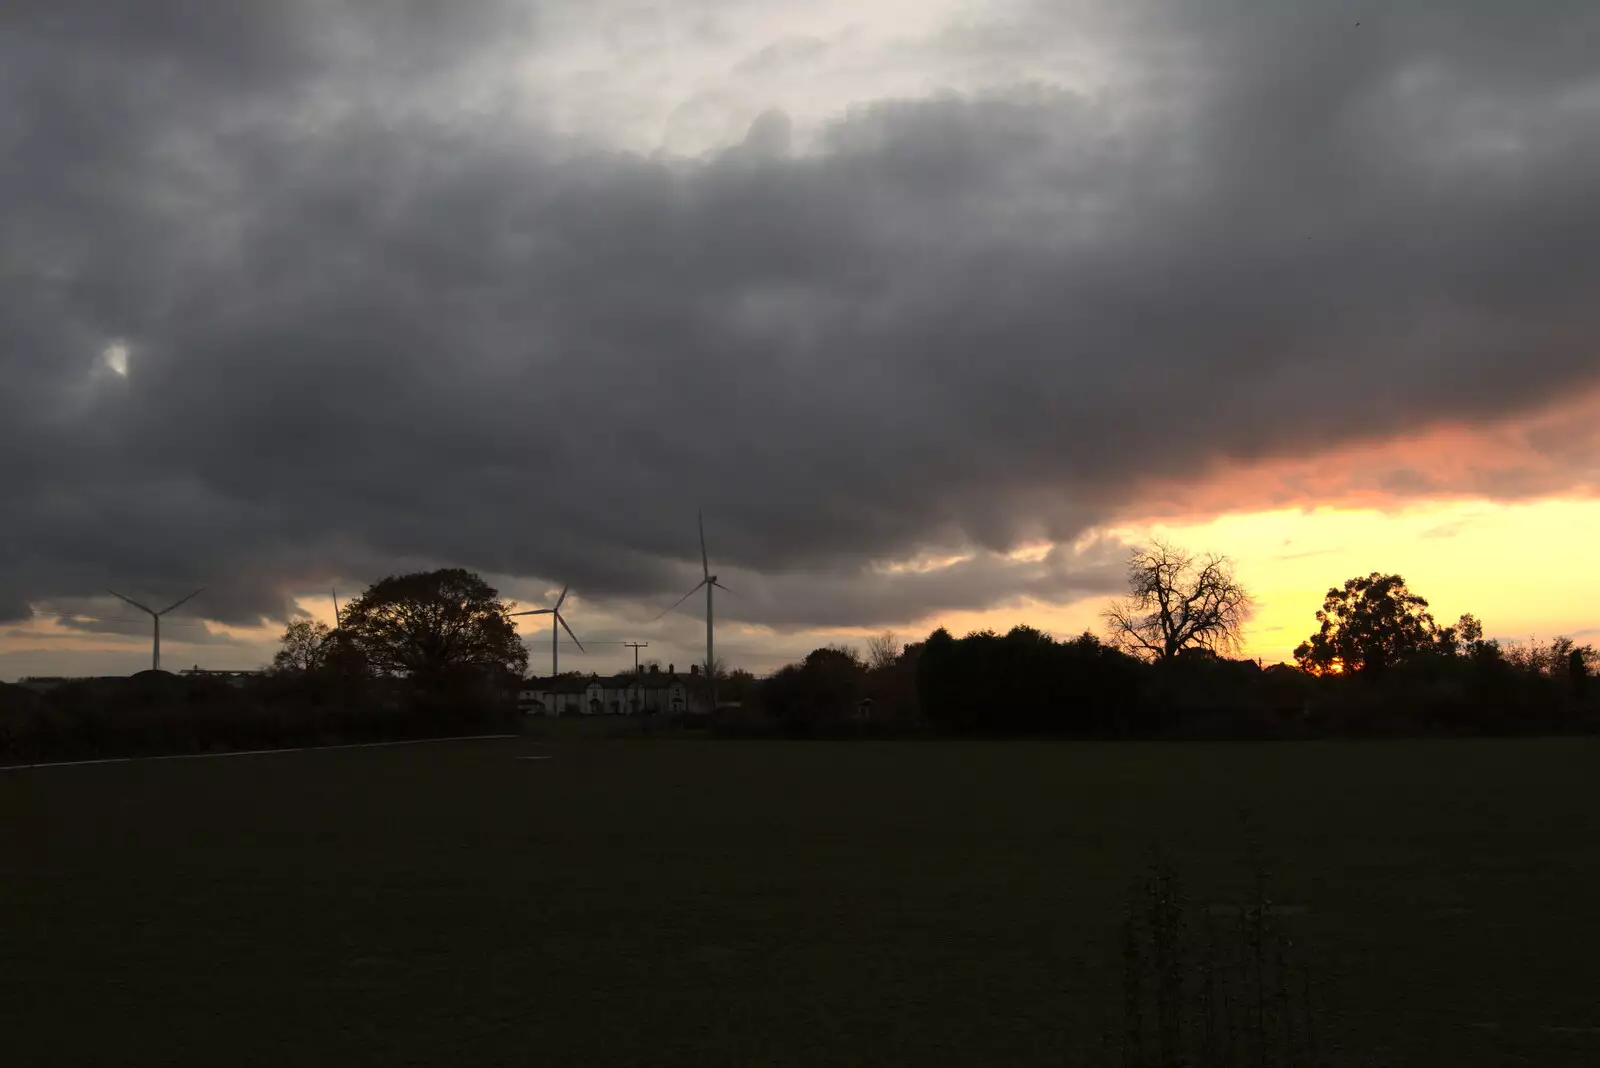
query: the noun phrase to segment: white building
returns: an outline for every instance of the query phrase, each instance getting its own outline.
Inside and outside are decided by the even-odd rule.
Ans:
[[[554,678],[537,678],[525,680],[518,694],[518,709],[529,715],[646,715],[708,712],[708,695],[697,666],[685,677],[670,669],[666,672],[655,671],[609,676],[564,675]]]

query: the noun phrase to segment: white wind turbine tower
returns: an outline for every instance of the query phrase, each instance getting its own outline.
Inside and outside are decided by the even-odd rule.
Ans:
[[[570,583],[562,591],[553,607],[513,613],[510,615],[517,616],[551,614],[553,618],[552,629],[552,679],[558,675],[558,645],[560,629],[565,629],[580,651],[585,651],[559,611],[570,589]]]
[[[205,588],[200,588],[158,612],[113,590],[107,591],[125,602],[151,615],[153,622],[152,670],[160,670],[160,618],[185,603],[202,592]]]
[[[710,572],[704,534],[703,512],[699,517],[700,546],[702,551],[703,579],[672,606],[658,616],[658,620],[674,610],[703,586],[706,592],[706,649],[705,672],[709,690],[711,710],[716,710],[716,700],[714,670],[714,633],[713,590],[718,587],[730,592],[728,587],[720,583],[718,577]]]

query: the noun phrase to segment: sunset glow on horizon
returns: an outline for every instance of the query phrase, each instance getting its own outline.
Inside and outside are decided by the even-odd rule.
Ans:
[[[1196,553],[1214,552],[1230,557],[1257,604],[1241,655],[1268,663],[1293,662],[1293,649],[1317,630],[1315,616],[1328,589],[1374,572],[1402,574],[1411,590],[1429,601],[1429,612],[1444,626],[1468,612],[1482,620],[1486,637],[1515,642],[1564,636],[1600,644],[1600,573],[1550,568],[1547,556],[1529,546],[1549,546],[1551,554],[1571,556],[1588,545],[1600,544],[1600,500],[1554,498],[1513,504],[1474,500],[1428,503],[1385,511],[1375,509],[1301,508],[1226,515],[1202,523],[1129,525],[1104,532],[1137,543],[1155,535]],[[1104,635],[1099,613],[1107,599],[1087,599],[1065,607],[1026,602],[978,612],[945,613],[921,619],[902,634],[912,641],[941,625],[955,634],[1029,624],[1066,638],[1087,630]],[[871,632],[864,630],[850,634],[854,641]]]

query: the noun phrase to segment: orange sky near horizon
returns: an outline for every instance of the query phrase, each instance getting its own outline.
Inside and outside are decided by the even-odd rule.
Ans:
[[[1243,653],[1269,662],[1292,661],[1293,648],[1316,628],[1314,614],[1328,588],[1373,571],[1401,573],[1442,622],[1452,622],[1464,611],[1479,616],[1489,636],[1512,640],[1570,635],[1582,642],[1600,643],[1600,573],[1588,566],[1584,550],[1600,542],[1600,498],[1549,498],[1518,503],[1466,499],[1423,503],[1391,510],[1323,507],[1244,512],[1196,522],[1133,523],[1101,531],[1135,542],[1158,534],[1197,552],[1214,551],[1229,555],[1258,603]],[[35,672],[16,658],[30,653],[80,660],[111,658],[131,671],[147,662],[148,628],[131,622],[124,635],[78,633],[42,619],[0,641],[0,679]],[[987,627],[1001,632],[1022,622],[1064,637],[1089,629],[1098,631],[1104,599],[1090,598],[1064,606],[1023,602],[984,611],[939,613],[895,628],[904,640],[917,640],[941,624],[958,635]],[[207,666],[255,667],[269,659],[281,628],[240,629],[209,624],[210,640],[196,645],[177,624],[163,631],[163,662],[172,669],[199,661]],[[719,626],[719,648],[771,648],[773,663],[759,663],[747,655],[735,658],[760,672],[833,640],[860,645],[875,629],[836,629],[777,635],[730,621]],[[301,600],[306,611],[332,622],[331,602],[326,597]],[[543,662],[536,624],[523,630],[534,648],[533,670]],[[597,605],[582,613],[591,626],[604,624]],[[85,674],[112,669],[86,666]],[[663,660],[675,656],[663,645]]]

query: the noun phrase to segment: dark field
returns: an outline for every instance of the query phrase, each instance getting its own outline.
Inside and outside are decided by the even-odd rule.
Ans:
[[[1237,900],[1251,882],[1239,809],[1249,809],[1273,871],[1274,898],[1305,909],[1286,919],[1314,968],[1338,978],[1340,1024],[1365,1063],[1432,1065],[1600,1065],[1600,741],[1526,741],[1188,745],[619,742],[495,742],[0,772],[0,1035],[8,1065],[1061,1065],[1104,1062],[1103,1033],[1118,1026],[1120,907],[1155,847],[1166,849],[1198,902]]]

